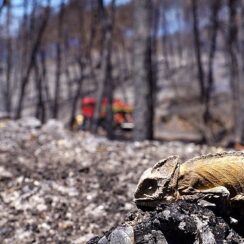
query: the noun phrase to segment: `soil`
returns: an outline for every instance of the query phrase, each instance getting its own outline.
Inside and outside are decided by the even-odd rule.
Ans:
[[[4,121],[0,123],[0,243],[85,243],[94,236],[103,234],[103,232],[123,222],[126,216],[132,211],[136,210],[133,200],[133,194],[140,175],[147,168],[153,165],[157,160],[175,154],[180,155],[183,160],[202,154],[224,151],[222,148],[210,147],[191,143],[173,142],[164,143],[156,141],[134,142],[110,141],[102,137],[97,137],[86,132],[69,132],[60,122],[53,120],[42,126],[33,119],[29,119],[14,121]]]

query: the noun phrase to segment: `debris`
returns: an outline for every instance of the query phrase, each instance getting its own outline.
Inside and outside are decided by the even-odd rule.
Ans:
[[[133,203],[133,195],[139,178],[143,171],[153,165],[155,161],[173,154],[179,155],[185,160],[201,154],[212,153],[224,150],[220,148],[203,146],[178,142],[160,143],[156,141],[148,142],[128,142],[112,141],[92,135],[87,132],[70,132],[64,128],[63,124],[54,120],[48,122],[40,128],[22,126],[17,121],[6,121],[6,126],[0,128],[0,234],[0,243],[45,243],[52,242],[85,243],[94,236],[100,235],[105,231],[121,223],[127,214],[137,208]],[[151,235],[163,240],[163,236],[156,232]]]
[[[34,117],[25,117],[20,119],[16,122],[22,127],[24,127],[29,129],[33,129],[40,128],[41,126],[41,121]]]
[[[130,233],[134,233],[134,241],[130,243],[145,244],[148,243],[153,244],[176,243],[190,243],[194,244],[199,243],[205,244],[218,243],[244,243],[243,230],[238,233],[221,217],[217,216],[210,210],[185,201],[179,201],[174,203],[161,205],[156,210],[147,212],[135,212],[125,223],[130,229]],[[106,233],[106,235],[99,237],[95,237],[88,242],[90,244],[94,244],[105,243],[109,244],[120,243],[126,244],[131,242],[127,242],[128,237],[124,234],[123,227],[119,226]],[[119,243],[115,241],[119,239]]]

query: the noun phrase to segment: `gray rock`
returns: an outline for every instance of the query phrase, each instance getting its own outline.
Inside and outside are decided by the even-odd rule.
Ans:
[[[63,123],[59,121],[52,119],[47,122],[47,123],[43,125],[42,130],[44,133],[49,134],[55,139],[61,139],[65,138],[66,134]]]
[[[112,244],[118,244],[116,243],[123,244],[134,244],[134,232],[132,227],[130,226],[126,226],[128,227],[119,227],[112,231],[112,232],[109,237],[110,239],[109,243]]]
[[[133,215],[130,216],[129,223],[133,222],[133,229],[128,233],[131,233],[131,238],[129,238],[124,227],[118,227],[110,233],[105,234],[111,239],[108,243],[123,243],[130,244],[134,243],[139,244],[155,244],[178,243],[206,244],[225,243],[244,243],[243,230],[236,232],[233,227],[228,224],[224,219],[215,215],[214,212],[206,208],[198,206],[196,203],[191,203],[184,201],[181,201],[170,204],[165,204],[157,208],[156,210],[147,212],[137,212]],[[92,241],[93,244],[98,243],[98,241]],[[242,224],[240,224],[240,228],[242,228]],[[134,238],[132,235],[133,232]]]
[[[34,117],[24,117],[22,118],[17,121],[19,125],[20,126],[26,128],[33,129],[40,128],[41,126],[41,121]]]

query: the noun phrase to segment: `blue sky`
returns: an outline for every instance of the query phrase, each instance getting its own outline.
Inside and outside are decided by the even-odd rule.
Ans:
[[[22,4],[24,0],[12,0],[13,5],[17,5]],[[61,0],[51,0],[52,4],[57,6],[58,5],[60,4]],[[131,0],[116,0],[117,3],[120,4],[126,3],[130,1]],[[110,0],[105,0],[105,3],[108,4],[112,1]],[[43,2],[45,2],[44,0]]]
[[[15,6],[13,9],[13,31],[17,28],[19,21],[20,17],[22,17],[23,13],[23,7],[21,7],[23,4],[24,0],[12,0],[13,7],[14,6]],[[170,11],[166,14],[168,23],[168,28],[169,33],[173,33],[179,29],[179,28],[178,24],[176,20],[177,20],[176,14],[177,14],[174,9],[171,11]],[[56,7],[60,6],[60,4],[62,0],[50,0],[52,4],[52,6]],[[131,0],[116,0],[116,3],[119,4],[123,4],[128,2]],[[105,4],[107,4],[111,3],[111,0],[104,0],[105,2]],[[40,2],[46,3],[47,1],[48,0],[43,0]],[[2,21],[3,16],[2,14],[2,19],[0,15],[0,21]],[[29,9],[30,11],[32,6],[30,4]],[[158,34],[162,34],[160,30]],[[68,2],[68,0],[64,0],[67,2]]]
[[[12,4],[15,6],[19,6],[23,4],[24,0],[12,0]],[[52,5],[55,7],[57,7],[61,4],[59,3],[63,0],[50,0]],[[20,15],[22,14],[22,9],[21,7],[19,8],[14,8],[14,10],[15,14]],[[116,3],[119,4],[123,4],[128,2],[131,0],[116,0]],[[104,0],[105,4],[108,4],[112,1],[110,0]],[[43,3],[47,2],[45,1],[47,0],[42,0]],[[66,2],[69,0],[65,0]]]
[[[116,0],[117,5],[118,4],[121,4],[129,2],[131,0]],[[52,0],[52,3],[55,5],[59,5],[61,0]],[[111,1],[112,0],[104,0],[105,4],[109,4]],[[19,1],[21,0],[16,0]]]
[[[13,29],[17,28],[19,22],[19,18],[22,17],[23,13],[23,7],[21,7],[23,4],[24,0],[12,0],[12,5],[14,6],[13,11]],[[50,0],[52,5],[52,6],[57,7],[59,6],[62,0]],[[116,3],[119,4],[123,4],[128,2],[131,0],[116,0]],[[105,4],[109,4],[112,1],[110,0],[104,0],[105,2]],[[43,0],[40,2],[43,2],[44,4],[48,1],[47,0]],[[29,6],[29,12],[31,9],[31,3]],[[0,16],[0,21],[2,21],[2,19]],[[65,0],[65,2],[68,2],[68,0]],[[3,13],[5,12],[4,10]],[[31,0],[30,2],[32,2]]]

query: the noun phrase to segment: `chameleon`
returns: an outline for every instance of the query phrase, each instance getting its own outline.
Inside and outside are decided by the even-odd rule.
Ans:
[[[181,164],[178,156],[171,156],[158,162],[152,167],[146,170],[141,176],[134,195],[134,200],[137,206],[144,206],[153,207],[163,202],[170,202],[185,199],[210,199],[222,197],[229,202],[238,201],[244,202],[244,152],[225,152],[221,153],[211,154],[196,157]]]

